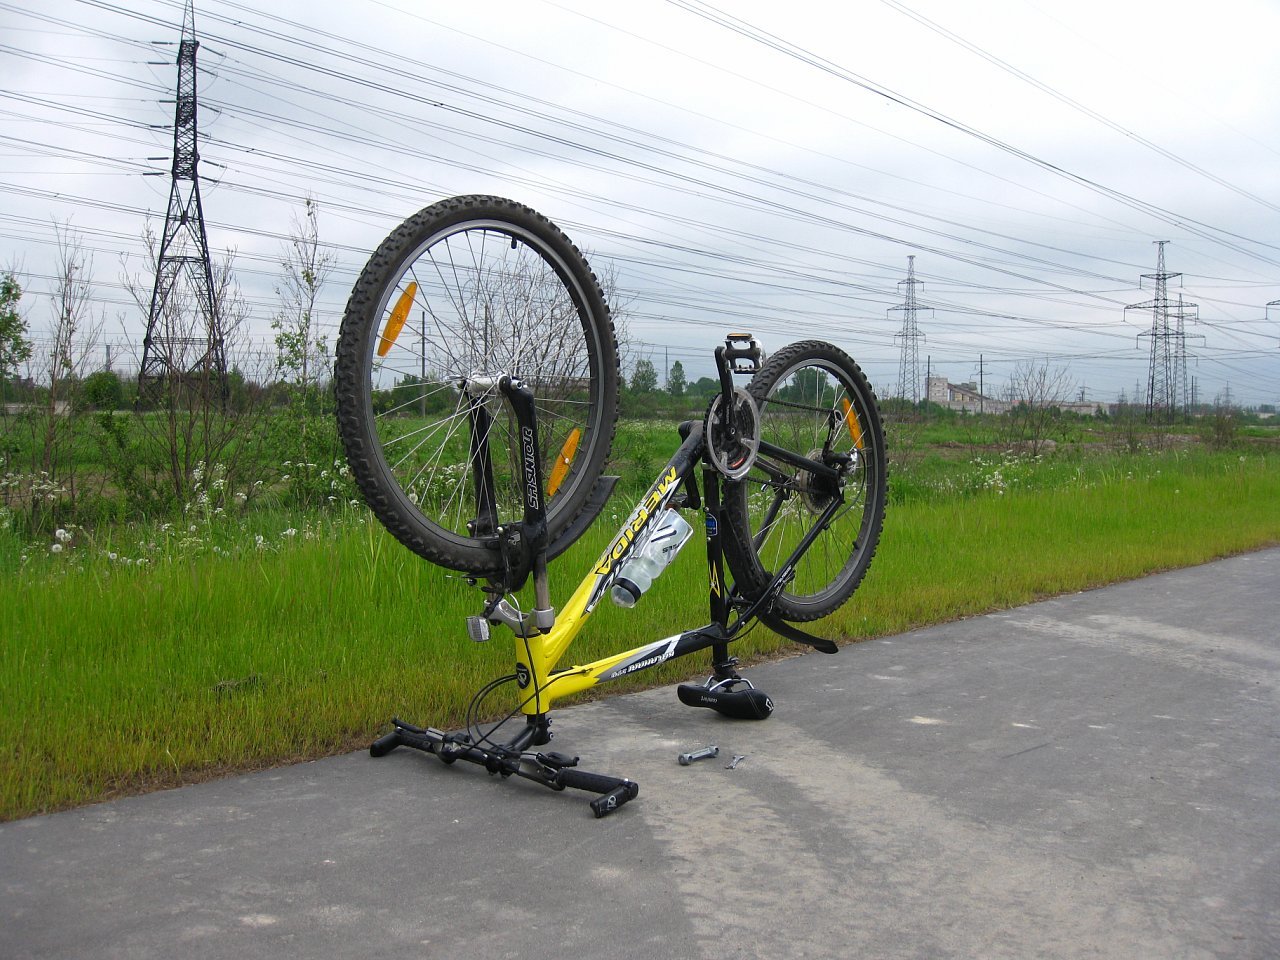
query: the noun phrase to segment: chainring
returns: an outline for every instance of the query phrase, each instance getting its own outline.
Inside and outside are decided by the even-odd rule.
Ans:
[[[730,480],[739,480],[747,474],[755,463],[760,443],[760,417],[757,403],[745,389],[735,388],[731,403],[726,410],[721,393],[715,397],[707,412],[705,434],[708,460],[721,475]]]

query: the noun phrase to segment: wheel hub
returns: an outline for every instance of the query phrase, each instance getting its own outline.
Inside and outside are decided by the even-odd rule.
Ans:
[[[840,493],[843,482],[843,476],[838,480],[822,477],[810,471],[802,470],[797,473],[800,500],[813,515],[820,515]],[[808,459],[823,462],[823,451],[819,449],[808,451]]]

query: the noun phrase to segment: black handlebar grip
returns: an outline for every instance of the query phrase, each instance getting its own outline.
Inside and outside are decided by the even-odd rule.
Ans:
[[[601,794],[609,792],[628,782],[622,778],[591,773],[573,768],[563,768],[558,771],[558,782],[563,786]]]
[[[375,758],[383,756],[390,752],[402,744],[399,730],[392,730],[391,732],[379,738],[372,743],[370,747],[370,755]]]
[[[564,768],[558,771],[557,781],[563,786],[602,794],[589,803],[597,819],[602,818],[638,795],[639,787],[635,782],[622,778],[591,773],[571,768]]]
[[[634,781],[624,780],[619,787],[589,802],[597,819],[604,817],[632,799],[638,795],[638,786]]]

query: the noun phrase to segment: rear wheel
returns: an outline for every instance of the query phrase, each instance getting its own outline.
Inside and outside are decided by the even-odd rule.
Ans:
[[[335,376],[339,430],[354,478],[375,515],[407,547],[436,564],[483,577],[501,572],[493,526],[522,520],[525,473],[515,419],[497,386],[503,376],[522,380],[535,395],[549,543],[585,509],[611,447],[617,411],[618,358],[614,330],[600,287],[583,256],[555,225],[528,207],[498,197],[466,196],[439,202],[408,219],[383,242],[362,272],[348,302],[338,339]],[[478,502],[476,476],[492,473],[493,503]]]
[[[753,597],[764,591],[803,539],[819,526],[816,538],[794,565],[775,600],[773,611],[787,621],[804,622],[826,616],[843,604],[857,588],[874,556],[883,522],[887,481],[884,437],[875,395],[857,364],[846,353],[823,341],[804,341],[787,346],[769,358],[747,387],[759,410],[760,448],[753,467],[742,480],[725,484],[726,558],[741,592]],[[809,466],[787,458],[785,451],[806,459]]]

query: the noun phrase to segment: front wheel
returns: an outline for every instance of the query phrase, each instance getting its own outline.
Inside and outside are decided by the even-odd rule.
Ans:
[[[495,530],[522,519],[527,472],[514,415],[499,390],[503,377],[519,379],[534,393],[549,543],[594,502],[591,495],[611,447],[617,411],[618,358],[614,330],[600,286],[582,255],[556,226],[528,207],[496,197],[466,196],[436,203],[408,219],[383,242],[356,281],[341,325],[335,367],[338,428],[354,478],[375,515],[408,548],[437,564],[481,577],[502,571]]]
[[[785,576],[772,611],[793,623],[814,620],[832,613],[852,595],[867,571],[877,547],[885,510],[887,478],[884,436],[875,395],[858,365],[840,349],[821,341],[803,341],[789,345],[772,355],[747,386],[760,411],[759,453],[749,473],[741,481],[726,483],[724,502],[726,517],[725,557],[741,591],[749,597],[760,596],[780,571]],[[797,548],[812,532],[815,538],[789,570],[784,568]]]

